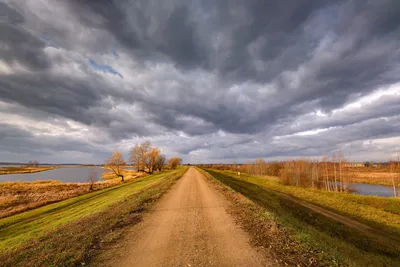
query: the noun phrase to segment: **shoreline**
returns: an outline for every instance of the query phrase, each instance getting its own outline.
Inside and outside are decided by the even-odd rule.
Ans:
[[[3,171],[1,167],[0,170],[0,175],[5,175],[20,174],[24,174],[42,172],[47,171],[60,168],[62,167],[58,166],[52,166],[50,167],[9,167],[3,168],[4,169]],[[13,170],[10,168],[15,168],[18,170]]]

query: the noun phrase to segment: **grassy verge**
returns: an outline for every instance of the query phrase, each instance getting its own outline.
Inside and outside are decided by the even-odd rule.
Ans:
[[[13,182],[0,182],[0,218],[2,218],[35,208],[52,203],[60,201],[109,187],[121,184],[121,179],[116,177],[115,175],[108,175],[108,180],[94,183],[91,192],[89,184],[81,183],[62,183],[58,181]],[[134,171],[122,171],[127,181],[135,180],[144,173],[138,173]]]
[[[51,170],[54,169],[59,168],[58,166],[54,166],[38,167],[20,166],[22,167],[10,167],[0,168],[0,175],[11,174],[16,174],[33,173]]]
[[[264,178],[243,175],[239,178],[232,173],[206,169],[214,178],[250,199],[262,207],[261,211],[255,208],[252,216],[258,218],[258,225],[252,225],[250,232],[258,231],[254,234],[258,242],[266,246],[271,246],[277,254],[284,258],[288,263],[295,263],[294,258],[302,265],[353,266],[400,266],[400,248],[397,239],[387,239],[386,233],[396,234],[400,223],[396,205],[393,207],[382,200],[378,205],[369,201],[363,205],[357,195],[354,202],[352,199],[353,195],[340,194],[334,194],[320,191],[284,186],[275,181],[269,181]],[[325,216],[301,204],[301,201],[329,205],[329,211],[335,211],[340,214],[347,212],[354,212],[363,217],[356,217],[359,222],[381,227],[376,230],[383,234],[382,238],[375,233],[360,231],[356,228],[349,227],[341,222]],[[387,215],[382,220],[373,215],[374,221],[370,221],[371,216],[367,214],[368,208],[371,213],[376,212]],[[389,211],[385,211],[381,206],[389,207]],[[281,242],[272,242],[277,239],[278,235]],[[340,196],[348,197],[341,200]],[[398,201],[392,199],[388,201]]]
[[[145,207],[144,204],[155,200],[163,193],[185,172],[187,168],[181,168],[176,171],[171,171],[145,177],[134,182],[127,183],[74,198],[16,215],[0,220],[0,262],[6,266],[72,266],[89,261],[102,245],[118,238],[124,226],[132,224],[139,219],[141,213]]]

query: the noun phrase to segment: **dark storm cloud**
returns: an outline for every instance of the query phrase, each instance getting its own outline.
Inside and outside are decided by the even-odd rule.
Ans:
[[[134,53],[162,53],[183,67],[190,66],[194,68],[203,67],[216,70],[232,77],[237,76],[243,79],[252,78],[271,79],[280,73],[283,68],[296,66],[304,61],[304,54],[310,51],[314,47],[308,47],[303,37],[303,27],[308,18],[321,8],[332,5],[332,1],[304,1],[300,2],[284,1],[198,1],[191,2],[183,1],[130,1],[70,1],[71,10],[79,14],[79,18],[83,24],[87,24],[93,27],[106,28],[122,46]],[[266,62],[276,63],[267,72],[259,73],[254,69],[252,57],[249,53],[249,46],[258,40],[266,38],[258,48],[257,59]],[[229,44],[225,45],[216,43],[216,35],[231,40]],[[244,18],[239,17],[237,13],[244,13]]]
[[[130,137],[133,135],[150,135],[154,134],[148,130],[147,125],[140,125],[138,121],[129,121],[128,114],[112,113],[113,103],[101,101],[110,95],[104,88],[105,81],[100,77],[95,74],[89,77],[90,81],[81,80],[66,76],[54,76],[37,73],[34,74],[22,76],[8,75],[0,79],[0,84],[1,98],[8,102],[17,102],[23,106],[45,112],[51,117],[61,117],[68,118],[89,125],[94,125],[109,132],[112,137],[117,140]],[[111,95],[116,99],[135,98],[135,94],[131,93],[127,96],[121,92],[114,92]]]
[[[279,1],[252,0],[186,1],[182,0],[148,1],[79,1],[58,2],[56,9],[39,8],[37,2],[9,1],[0,4],[0,100],[9,103],[17,103],[21,108],[14,108],[16,114],[25,114],[24,107],[35,111],[27,117],[39,119],[60,118],[69,119],[100,130],[116,141],[167,134],[184,135],[195,145],[176,146],[176,151],[186,154],[196,150],[224,151],[217,157],[227,157],[244,153],[249,156],[306,155],[323,152],[325,145],[324,132],[318,134],[319,140],[307,147],[307,137],[293,135],[289,148],[272,142],[274,136],[289,135],[318,128],[337,127],[326,132],[335,135],[338,130],[347,142],[369,138],[395,135],[394,130],[378,119],[386,116],[391,122],[399,113],[398,97],[384,97],[362,109],[333,113],[333,111],[378,89],[399,82],[400,38],[400,2],[395,0],[375,1],[335,1],[331,0]],[[220,130],[237,137],[225,142],[211,144],[202,139],[219,138],[212,135]],[[373,124],[369,135],[363,135],[362,123],[374,120],[388,132],[385,136]],[[275,144],[268,152],[252,150],[256,138],[264,145]],[[326,113],[326,117],[315,117],[316,110]]]
[[[71,10],[80,14],[79,18],[83,23],[87,23],[94,27],[105,28],[122,46],[135,55],[148,56],[154,53],[161,53],[167,57],[173,59],[178,65],[195,67],[199,65],[207,55],[205,54],[196,35],[196,29],[194,23],[190,18],[190,12],[189,8],[184,1],[178,1],[176,4],[170,1],[131,1],[124,0],[120,1],[70,1]],[[96,17],[96,20],[90,19],[90,17]],[[154,30],[149,28],[156,26]],[[167,6],[173,6],[171,9]]]
[[[154,1],[139,1],[133,4],[128,1],[118,1],[105,3],[97,1],[77,1],[72,7],[80,12],[84,22],[90,16],[100,16],[99,23],[94,26],[107,28],[120,44],[134,53],[160,53],[171,59],[180,67],[203,68],[215,71],[227,79],[228,84],[249,80],[263,82],[276,80],[276,98],[284,100],[279,107],[262,110],[254,120],[244,120],[242,115],[226,105],[216,101],[213,110],[203,110],[201,106],[177,107],[177,114],[189,111],[191,114],[231,132],[256,132],[263,129],[262,125],[271,124],[282,118],[299,112],[299,106],[308,101],[316,100],[314,105],[326,111],[339,107],[354,95],[367,93],[379,86],[393,83],[399,79],[395,70],[399,57],[399,3],[395,1],[386,1],[365,3],[364,1],[234,1],[203,1],[191,3],[178,1],[171,10],[171,0],[156,6]],[[302,66],[308,74],[300,84],[301,90],[290,90],[284,78],[280,76],[283,70],[295,71]],[[324,38],[328,39],[326,47],[319,53],[314,53]],[[227,40],[228,44],[217,44],[216,36]],[[254,63],[255,59],[264,67],[260,70],[256,70]],[[202,18],[196,7],[206,14]],[[174,113],[165,121],[173,121]],[[253,56],[249,51],[253,46],[255,51]],[[208,28],[206,33],[201,31]]]
[[[45,46],[44,42],[32,35],[22,28],[19,25],[24,22],[23,16],[15,10],[3,3],[0,3],[0,43],[1,41],[0,50],[0,58],[9,63],[20,63],[32,69],[42,69],[50,66],[43,53],[43,49]]]
[[[24,19],[22,15],[15,10],[11,8],[7,5],[4,3],[0,3],[0,21],[4,23],[5,22],[7,22],[11,24],[18,24],[24,22]]]

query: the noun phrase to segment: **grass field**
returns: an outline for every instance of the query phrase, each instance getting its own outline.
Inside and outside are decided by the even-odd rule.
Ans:
[[[68,257],[78,258],[87,252],[80,249],[87,250],[91,243],[84,239],[74,240],[78,243],[73,245],[76,251],[69,252],[77,255],[62,255],[50,256],[46,251],[56,250],[65,245],[57,243],[67,242],[62,236],[78,231],[80,235],[91,240],[102,233],[106,235],[114,227],[120,223],[119,219],[123,220],[124,216],[128,216],[142,202],[163,192],[170,184],[181,176],[187,170],[183,167],[175,171],[169,171],[144,177],[132,182],[128,182],[105,189],[83,195],[5,218],[0,220],[0,261],[7,262],[14,266],[19,265],[15,262],[21,261],[21,266],[29,266],[28,257],[33,262],[44,260],[49,257],[53,257],[51,262],[69,263]],[[31,247],[31,243],[43,248],[41,252],[35,247]],[[48,267],[54,265],[45,263]],[[93,231],[98,231],[95,236]]]
[[[320,262],[325,262],[329,265],[364,266],[400,266],[400,203],[399,199],[360,196],[342,193],[334,193],[282,185],[278,181],[262,177],[243,175],[239,177],[232,172],[207,169],[206,171],[219,181],[247,197],[265,208],[265,213],[259,215],[283,227],[298,246],[292,248],[295,252],[304,253],[315,250]]]

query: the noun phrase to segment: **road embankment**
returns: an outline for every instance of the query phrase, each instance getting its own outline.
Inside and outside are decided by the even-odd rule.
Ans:
[[[109,188],[66,200],[5,218],[0,220],[0,261],[3,266],[74,266],[86,263],[107,244],[112,243],[119,239],[127,226],[137,223],[150,205],[169,189],[171,185],[183,175],[187,169],[183,167],[178,170],[165,172],[144,177],[133,182],[129,182]]]

